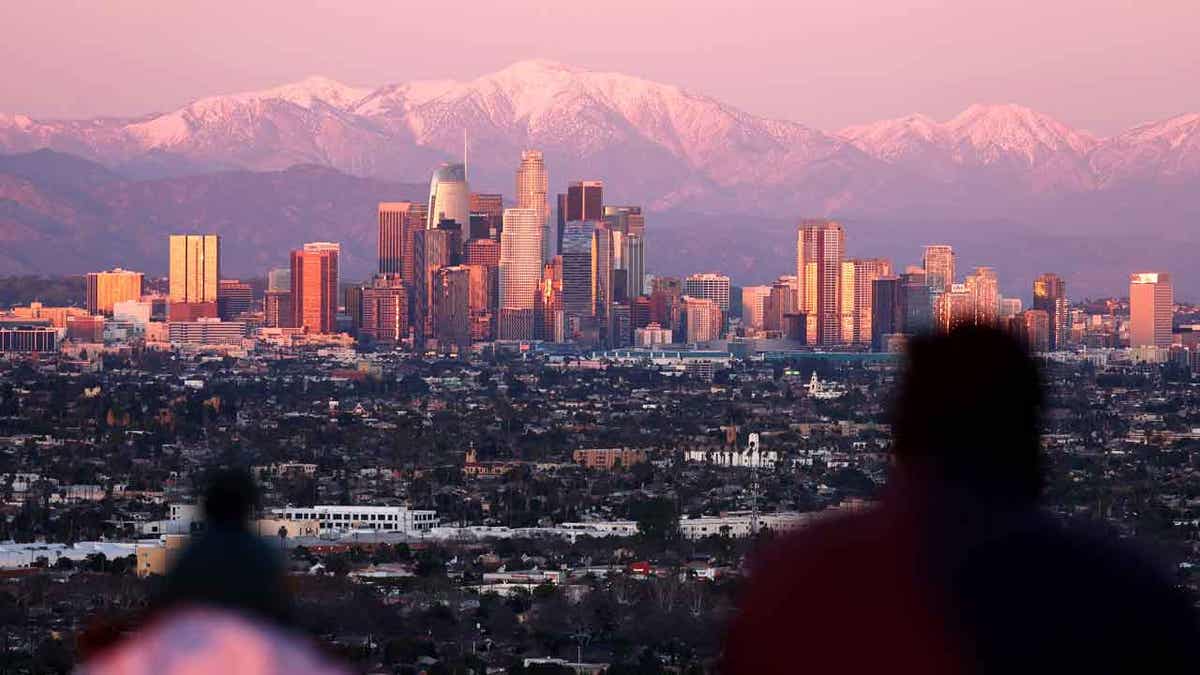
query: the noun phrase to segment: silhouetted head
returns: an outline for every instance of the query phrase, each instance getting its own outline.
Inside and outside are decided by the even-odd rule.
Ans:
[[[1032,502],[1040,493],[1039,422],[1042,392],[1037,366],[1013,337],[992,328],[969,327],[957,329],[946,335],[917,338],[910,342],[907,365],[894,410],[895,453],[899,470],[920,485],[932,487],[931,482],[960,488],[967,493],[991,501]]]
[[[210,526],[243,528],[257,506],[258,494],[257,487],[247,472],[236,470],[223,470],[213,475],[205,492],[204,509],[207,522]]]

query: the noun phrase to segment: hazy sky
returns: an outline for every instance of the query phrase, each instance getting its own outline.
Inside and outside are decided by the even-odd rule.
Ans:
[[[0,110],[49,117],[138,114],[171,109],[200,96],[260,88],[318,73],[361,86],[423,78],[471,78],[524,58],[543,57],[594,69],[614,70],[681,85],[760,115],[789,119],[826,129],[919,111],[943,120],[973,102],[1017,102],[1048,112],[1071,124],[1102,133],[1185,112],[1200,111],[1200,0],[979,2],[974,0],[837,0],[826,2],[591,0],[528,2],[521,0],[378,2],[289,0],[22,2],[0,1]]]

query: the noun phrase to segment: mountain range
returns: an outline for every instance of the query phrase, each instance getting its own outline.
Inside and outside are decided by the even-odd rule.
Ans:
[[[791,225],[799,217],[828,214],[848,222],[851,254],[892,239],[910,249],[887,254],[912,261],[920,244],[936,235],[1004,249],[1014,241],[1086,242],[1097,251],[1124,241],[1116,264],[1129,266],[1099,286],[1117,290],[1124,271],[1166,263],[1196,244],[1200,207],[1200,114],[1185,114],[1100,138],[1018,104],[974,105],[946,122],[918,114],[829,132],[752,115],[701,94],[631,76],[592,71],[531,59],[470,81],[418,81],[367,89],[317,77],[261,91],[203,98],[177,110],[127,119],[37,120],[18,114],[0,114],[0,152],[21,157],[20,167],[0,176],[0,241],[55,241],[67,235],[90,243],[78,254],[97,261],[100,252],[146,246],[136,235],[169,226],[229,227],[231,239],[289,241],[310,230],[319,238],[372,238],[372,203],[352,204],[354,198],[416,196],[437,162],[463,156],[465,137],[472,188],[512,194],[513,172],[523,147],[544,150],[554,193],[572,179],[603,178],[608,202],[645,204],[662,224],[663,244],[692,245],[666,237],[708,235],[712,240],[749,229],[768,240],[744,247],[767,250],[734,263],[733,273],[755,281],[783,271],[759,264],[786,257]],[[44,147],[89,161],[84,186],[37,173],[29,165],[71,163],[60,155],[28,155]],[[23,269],[40,262],[27,245],[0,253],[0,265]],[[65,222],[50,211],[52,198],[85,200]],[[122,219],[76,232],[71,223],[88,219]],[[248,191],[221,205],[211,201],[235,188]],[[704,251],[698,263],[730,254]],[[47,260],[57,269],[68,265],[61,255]],[[364,247],[357,262],[365,267],[371,252]],[[227,258],[256,264],[255,254]],[[1061,263],[1087,269],[1088,259]],[[245,221],[254,232],[234,232]]]

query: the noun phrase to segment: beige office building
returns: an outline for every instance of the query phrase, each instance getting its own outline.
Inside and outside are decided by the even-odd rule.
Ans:
[[[89,313],[111,315],[113,311],[115,303],[125,301],[137,301],[141,298],[143,282],[143,274],[118,268],[109,271],[88,273],[86,279],[86,305]]]
[[[1130,346],[1135,348],[1148,346],[1167,348],[1172,344],[1173,288],[1169,274],[1153,272],[1142,272],[1130,275]]]

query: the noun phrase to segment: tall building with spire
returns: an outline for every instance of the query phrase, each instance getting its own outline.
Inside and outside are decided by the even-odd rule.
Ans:
[[[1045,311],[1048,318],[1048,343],[1050,349],[1057,350],[1066,347],[1070,337],[1070,325],[1069,304],[1066,293],[1066,284],[1058,274],[1044,273],[1035,278],[1033,285],[1033,309]]]
[[[431,180],[426,225],[426,229],[435,229],[442,220],[452,220],[460,224],[465,231],[470,225],[470,191],[466,176],[466,169],[464,163],[444,163],[435,171]]]
[[[500,310],[499,339],[533,339],[533,319],[539,283],[543,272],[542,253],[544,231],[536,209],[509,208],[504,211],[499,264],[499,302]]]
[[[1147,346],[1167,348],[1172,344],[1172,329],[1174,296],[1172,282],[1169,274],[1157,272],[1142,272],[1130,275],[1130,327],[1129,334],[1131,347],[1143,347]]]
[[[806,327],[809,344],[828,345],[837,344],[842,341],[842,264],[845,252],[845,234],[840,222],[823,219],[801,221],[797,233],[797,277],[799,282],[798,305],[800,311],[808,316]]]

